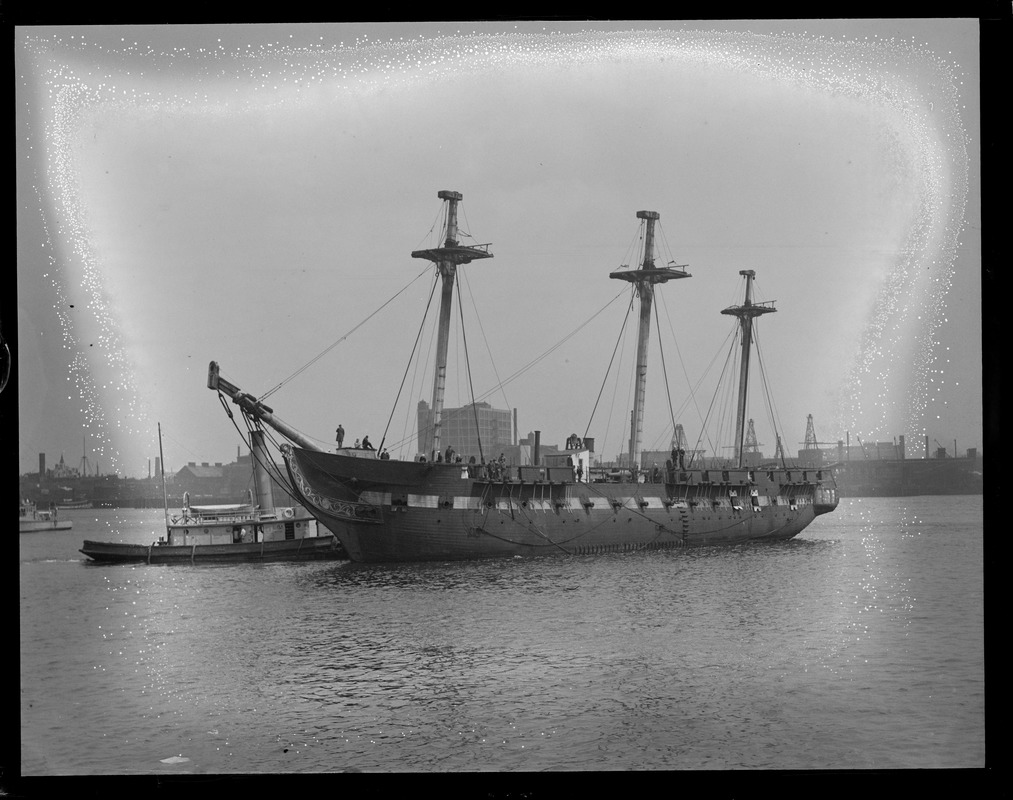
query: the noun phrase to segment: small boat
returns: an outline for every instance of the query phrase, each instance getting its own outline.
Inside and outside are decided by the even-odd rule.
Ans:
[[[23,533],[44,531],[67,530],[72,529],[72,521],[59,519],[57,507],[52,505],[49,510],[39,510],[34,502],[30,500],[24,500],[20,503],[19,524],[19,532]]]
[[[166,511],[166,535],[148,544],[84,541],[81,552],[95,562],[188,563],[209,562],[239,562],[281,560],[341,559],[347,557],[336,537],[301,506],[274,506],[268,456],[262,431],[252,431],[251,448],[257,498],[251,497],[248,503],[224,505],[191,505],[185,493],[182,511],[170,518]]]
[[[57,503],[56,508],[60,510],[91,509],[93,505],[92,501],[87,499],[80,499],[82,500],[65,501]]]

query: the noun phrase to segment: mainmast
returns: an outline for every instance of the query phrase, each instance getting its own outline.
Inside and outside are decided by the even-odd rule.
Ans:
[[[434,460],[441,447],[441,430],[446,378],[447,357],[453,294],[457,266],[481,258],[491,258],[492,254],[488,252],[489,244],[466,246],[458,244],[457,204],[463,199],[463,195],[457,191],[441,190],[437,195],[447,203],[446,239],[442,247],[411,252],[412,258],[423,258],[434,262],[442,279],[442,288],[432,400],[432,445],[429,456]]]
[[[626,280],[632,283],[640,297],[640,317],[637,356],[637,365],[634,408],[631,421],[630,458],[631,471],[638,468],[641,449],[646,385],[648,350],[654,284],[663,283],[675,278],[691,277],[689,273],[675,266],[656,267],[654,261],[654,223],[661,218],[659,213],[652,211],[638,211],[636,217],[645,221],[644,257],[639,269],[611,272],[610,278]]]
[[[752,303],[752,282],[755,276],[755,270],[741,270],[739,274],[746,278],[745,299],[743,305],[726,308],[720,313],[737,316],[740,320],[741,332],[741,358],[737,410],[735,449],[737,466],[742,469],[744,461],[744,439],[746,402],[748,386],[749,364],[752,336],[752,322],[754,317],[777,311],[772,302]]]

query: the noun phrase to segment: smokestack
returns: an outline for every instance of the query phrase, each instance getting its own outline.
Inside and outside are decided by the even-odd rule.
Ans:
[[[518,443],[518,432],[517,415],[517,411],[516,406],[513,410],[513,426],[512,443],[515,447]]]
[[[540,455],[540,431],[536,430],[534,433],[534,442],[533,461],[533,465],[539,465]]]
[[[906,457],[905,450],[905,436],[900,434],[899,439],[899,458],[903,461]]]
[[[45,460],[45,453],[39,453],[39,474],[40,478],[44,478],[46,473]]]

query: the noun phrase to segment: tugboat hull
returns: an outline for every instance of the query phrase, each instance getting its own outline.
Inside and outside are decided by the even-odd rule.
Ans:
[[[93,561],[107,563],[204,563],[208,562],[223,563],[268,561],[277,560],[306,560],[346,558],[333,535],[292,540],[251,543],[192,545],[168,545],[155,543],[148,545],[85,541],[80,551]]]

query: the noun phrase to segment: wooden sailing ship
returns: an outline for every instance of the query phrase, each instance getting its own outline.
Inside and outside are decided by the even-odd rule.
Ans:
[[[231,399],[255,425],[267,424],[289,440],[281,447],[294,490],[309,511],[337,536],[351,560],[362,562],[395,562],[610,553],[791,539],[839,502],[830,469],[744,466],[743,445],[753,319],[776,310],[769,304],[752,302],[753,271],[745,270],[745,302],[722,311],[739,319],[742,353],[738,392],[736,459],[734,468],[691,468],[676,451],[656,482],[638,471],[641,453],[651,307],[656,285],[691,276],[681,267],[655,265],[653,228],[660,215],[650,210],[636,213],[646,230],[643,260],[638,269],[614,271],[609,277],[633,283],[640,301],[636,381],[628,468],[603,481],[579,476],[569,466],[528,465],[494,472],[482,464],[447,463],[436,458],[440,451],[451,305],[457,268],[474,260],[492,258],[488,245],[467,246],[458,242],[457,211],[461,193],[442,190],[438,195],[446,205],[446,229],[442,246],[411,253],[434,263],[442,284],[436,360],[433,377],[431,449],[426,460],[378,459],[373,451],[325,450],[274,415],[273,410],[222,377],[215,361],[209,365],[208,387]]]

